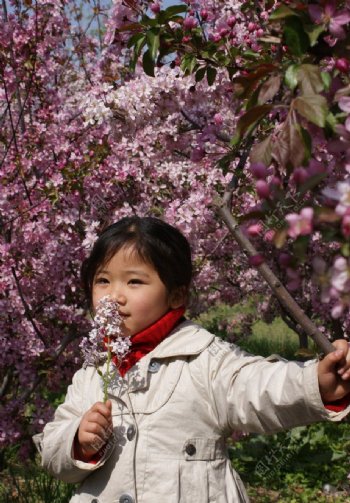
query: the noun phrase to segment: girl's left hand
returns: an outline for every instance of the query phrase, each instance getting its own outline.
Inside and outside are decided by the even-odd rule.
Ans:
[[[350,392],[350,350],[348,342],[344,340],[340,339],[333,342],[333,344],[336,348],[336,351],[328,354],[318,364],[318,373],[319,387],[322,399],[325,404],[333,402],[342,398]]]

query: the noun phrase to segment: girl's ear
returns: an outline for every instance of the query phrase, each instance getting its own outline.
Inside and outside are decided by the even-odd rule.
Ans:
[[[169,302],[170,306],[172,309],[176,309],[180,307],[185,305],[187,301],[188,293],[187,288],[184,286],[176,288],[174,291],[172,291],[169,297]]]

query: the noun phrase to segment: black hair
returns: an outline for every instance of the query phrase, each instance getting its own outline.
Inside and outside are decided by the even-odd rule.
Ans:
[[[170,294],[180,287],[184,287],[187,294],[192,278],[192,265],[190,245],[184,235],[178,230],[160,219],[152,217],[145,217],[133,216],[123,218],[105,229],[98,238],[93,247],[89,257],[83,262],[81,270],[81,278],[86,297],[90,308],[92,307],[92,290],[94,278],[98,270],[105,264],[122,248],[126,246],[132,246],[136,254],[144,261],[152,264]]]

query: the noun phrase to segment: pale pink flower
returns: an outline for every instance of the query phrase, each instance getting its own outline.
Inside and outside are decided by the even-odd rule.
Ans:
[[[337,291],[342,293],[346,293],[350,292],[350,268],[349,261],[341,256],[336,258],[331,269],[331,284]]]
[[[336,188],[326,187],[322,192],[327,198],[339,201],[335,209],[337,214],[342,216],[350,211],[350,184],[349,180],[337,183]]]
[[[263,228],[261,223],[251,224],[247,229],[247,233],[251,236],[256,236],[260,234],[261,234]]]
[[[90,365],[95,366],[102,380],[104,393],[104,401],[106,401],[108,396],[108,386],[116,373],[111,369],[112,355],[116,356],[119,363],[121,363],[123,359],[129,352],[131,344],[131,338],[123,336],[122,331],[122,326],[123,320],[119,313],[119,305],[107,295],[100,300],[97,306],[95,315],[91,325],[93,327],[88,336],[83,339],[80,345],[84,358],[84,366]],[[100,367],[105,364],[102,371]]]
[[[289,225],[288,234],[290,237],[295,238],[301,235],[307,235],[311,233],[313,229],[313,224],[312,222],[314,213],[313,208],[307,207],[301,210],[300,214],[294,213],[289,214],[285,217]]]

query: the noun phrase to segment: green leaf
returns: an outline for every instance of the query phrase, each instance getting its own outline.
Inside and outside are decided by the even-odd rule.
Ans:
[[[254,51],[248,49],[244,51],[242,55],[243,55],[243,57],[247,59],[256,60],[260,58],[260,54]]]
[[[146,42],[146,35],[142,33],[138,33],[133,36],[129,41],[128,47],[132,47],[132,45],[134,45],[134,49],[133,56],[130,62],[130,67],[132,71],[134,71],[137,63],[138,58]]]
[[[145,37],[144,33],[137,33],[132,36],[131,36],[129,40],[128,39],[127,47],[130,48],[135,45],[142,39],[145,39]]]
[[[310,135],[308,131],[299,124],[299,128],[298,129],[303,141],[305,150],[305,154],[303,164],[307,164],[310,160],[312,151],[312,140]]]
[[[198,82],[201,81],[204,77],[206,73],[206,67],[202,67],[198,69],[195,75],[195,79],[197,83]]]
[[[300,97],[295,98],[292,103],[292,107],[302,116],[311,122],[322,128],[326,127],[325,126],[328,112],[328,107],[326,98],[320,95],[316,94],[309,95],[304,95]]]
[[[348,243],[344,243],[341,247],[341,252],[344,257],[349,257],[350,255],[350,244]]]
[[[321,76],[321,72],[319,66],[308,64],[303,64],[298,67],[297,76],[298,82],[301,90],[301,94],[305,95],[321,93],[324,89],[324,84]]]
[[[197,64],[197,60],[195,55],[193,54],[188,53],[186,54],[185,54],[181,62],[180,66],[186,75],[192,74]]]
[[[283,19],[284,19],[291,16],[297,16],[297,13],[288,7],[284,5],[282,5],[273,12],[268,20],[273,21]]]
[[[311,47],[314,47],[317,43],[319,36],[325,31],[326,27],[326,25],[322,24],[313,24],[311,25],[306,25],[305,24],[304,29],[307,34],[309,38]]]
[[[211,86],[214,82],[217,74],[217,70],[214,68],[210,66],[208,66],[207,69],[207,81],[209,86]]]
[[[164,13],[168,16],[168,18],[181,13],[187,12],[188,8],[188,6],[186,5],[173,5],[165,9]]]
[[[327,72],[321,72],[320,75],[323,83],[324,89],[325,91],[329,91],[331,86],[332,80],[332,79],[331,75]]]
[[[333,113],[329,112],[327,115],[326,122],[326,127],[327,127],[332,131],[334,132],[335,130],[335,128],[338,123],[336,118]]]
[[[304,30],[303,25],[301,21],[298,17],[288,17],[285,23],[284,32],[284,36],[286,44],[288,48],[292,54],[299,57],[303,56],[306,52],[310,45],[309,39],[307,35]]]
[[[157,57],[158,52],[160,43],[159,32],[159,28],[151,28],[153,29],[147,31],[146,33],[146,37],[147,43],[149,50],[151,59],[155,62]]]
[[[288,67],[286,72],[285,75],[285,82],[290,89],[293,90],[297,87],[298,83],[297,72],[298,74],[299,65],[295,64],[293,64]]]
[[[154,71],[154,62],[152,58],[149,50],[147,50],[143,55],[143,61],[142,59],[143,68],[145,72],[148,76],[154,77],[155,76]]]
[[[140,22],[140,24],[146,27],[156,27],[158,24],[158,20],[155,18],[151,18],[148,16],[144,14]]]

